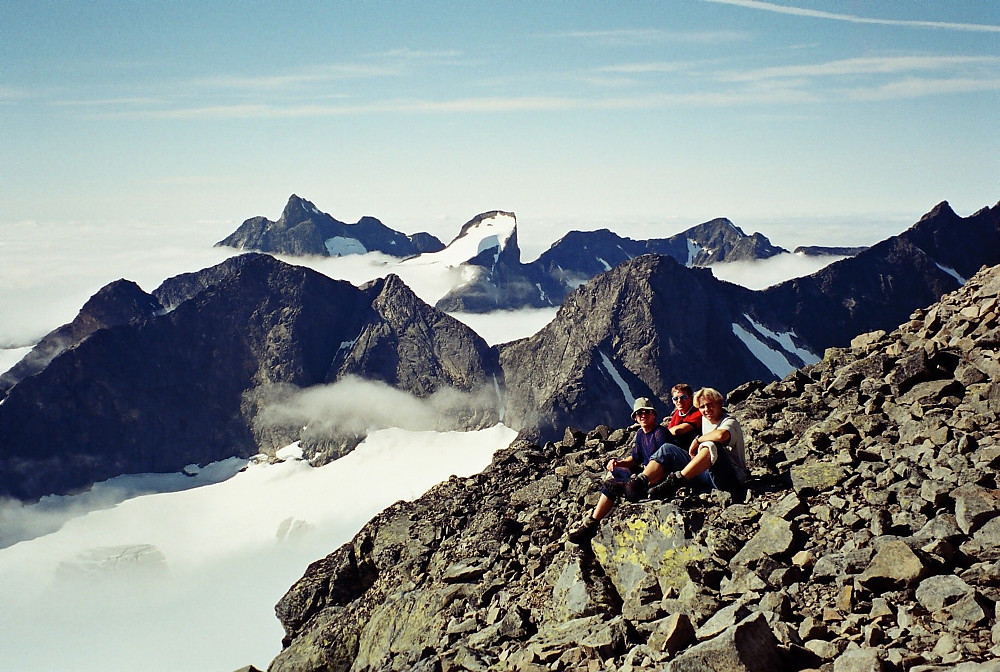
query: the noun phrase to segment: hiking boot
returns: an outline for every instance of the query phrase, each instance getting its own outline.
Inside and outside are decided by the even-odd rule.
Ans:
[[[586,520],[578,526],[570,531],[568,535],[568,540],[572,543],[579,545],[591,540],[596,534],[599,528],[599,521],[592,517],[588,516]]]
[[[636,474],[625,484],[625,498],[629,501],[634,503],[638,502],[647,497],[649,484],[645,474]]]
[[[650,487],[648,493],[650,499],[669,499],[674,497],[677,493],[678,489],[686,483],[686,481],[679,471],[668,473],[662,481]]]

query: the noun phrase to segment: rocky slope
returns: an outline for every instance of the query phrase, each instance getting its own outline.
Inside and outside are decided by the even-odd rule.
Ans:
[[[31,369],[7,389],[0,405],[0,494],[25,499],[71,491],[123,473],[178,471],[189,464],[271,452],[299,439],[313,463],[322,463],[352,449],[363,436],[364,428],[330,427],[293,414],[285,423],[264,412],[294,399],[297,391],[359,375],[422,398],[445,392],[443,402],[450,428],[493,426],[498,419],[498,397],[504,384],[496,352],[466,326],[424,304],[394,275],[361,289],[259,253],[232,258],[213,268],[163,283],[158,299],[130,283],[115,282],[90,300],[73,324],[55,332],[71,345],[51,356],[55,336],[38,345],[42,354],[25,358]]]
[[[568,428],[562,440],[541,445],[520,441],[500,453],[481,475],[442,483],[415,502],[398,502],[367,524],[352,541],[312,565],[275,607],[286,633],[283,652],[269,665],[272,672],[319,670],[528,670],[884,670],[992,670],[1000,653],[1000,493],[1000,267],[992,267],[892,331],[865,334],[779,382],[746,384],[730,393],[733,411],[746,428],[752,480],[747,502],[735,502],[721,492],[617,506],[589,547],[568,545],[564,531],[591,508],[608,456],[623,454],[632,441],[631,430],[598,427],[586,434]]]
[[[397,257],[403,257],[440,250],[444,245],[435,237],[426,233],[407,236],[386,226],[375,217],[364,217],[354,224],[344,223],[317,209],[314,204],[293,194],[289,199],[279,219],[275,222],[259,216],[247,220],[234,232],[216,245],[263,252],[294,255],[340,256],[346,254],[361,254],[374,251]]]

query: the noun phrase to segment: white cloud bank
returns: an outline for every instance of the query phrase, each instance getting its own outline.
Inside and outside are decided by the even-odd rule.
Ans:
[[[0,645],[4,669],[22,672],[61,670],[114,672],[121,670],[231,670],[251,663],[262,670],[279,651],[283,633],[272,606],[311,563],[348,541],[365,522],[397,499],[412,499],[451,474],[468,475],[482,471],[496,450],[508,445],[517,433],[501,425],[477,432],[414,432],[398,429],[379,430],[350,455],[317,469],[295,459],[274,465],[254,464],[227,481],[185,491],[147,495],[120,502],[112,508],[79,515],[86,503],[70,497],[49,499],[43,516],[49,529],[62,508],[71,519],[58,531],[0,550]],[[33,510],[19,509],[20,521],[28,522]]]

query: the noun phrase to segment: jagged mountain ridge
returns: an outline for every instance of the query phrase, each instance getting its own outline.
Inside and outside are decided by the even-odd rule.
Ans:
[[[455,289],[435,304],[439,309],[451,311],[486,312],[494,310],[559,306],[576,287],[624,262],[644,254],[658,254],[668,256],[689,267],[703,266],[713,263],[767,258],[786,251],[773,245],[761,234],[746,235],[728,219],[720,218],[693,227],[669,238],[638,241],[619,236],[606,229],[589,232],[572,231],[555,243],[534,262],[523,264],[516,246],[516,228],[512,242],[497,259],[469,260],[467,265],[482,267],[473,280]]]
[[[587,232],[572,231],[556,242],[535,261],[531,264],[558,278],[573,288],[627,260],[646,254],[667,255],[687,267],[704,266],[720,262],[765,259],[788,251],[771,244],[767,238],[758,232],[748,236],[727,218],[716,218],[664,239],[635,240],[620,236],[607,229]]]
[[[746,434],[752,479],[747,503],[735,503],[727,493],[683,494],[671,501],[624,502],[614,509],[589,547],[566,544],[565,530],[591,510],[607,459],[628,453],[634,430],[598,426],[587,434],[569,428],[557,443],[516,441],[477,476],[444,482],[413,502],[398,502],[368,523],[352,540],[311,565],[275,607],[285,631],[282,651],[267,669],[271,672],[311,669],[394,670],[660,670],[718,669],[775,672],[782,670],[992,670],[999,655],[997,607],[1000,602],[1000,364],[996,350],[1000,337],[1000,265],[980,271],[961,289],[914,313],[897,330],[867,333],[779,382],[746,384],[729,395]]]
[[[287,445],[308,433],[308,427],[257,427],[253,421],[263,406],[281,401],[290,391],[336,381],[363,370],[363,375],[423,397],[445,387],[472,393],[487,389],[494,397],[488,405],[470,395],[472,407],[455,412],[464,426],[491,426],[498,421],[496,393],[504,386],[495,351],[466,326],[426,305],[393,275],[361,289],[302,267],[291,266],[266,255],[254,254],[231,259],[209,270],[164,285],[173,308],[162,314],[139,316],[83,334],[38,371],[9,388],[0,404],[0,494],[26,499],[71,491],[123,473],[178,471],[192,463],[202,464],[235,456],[246,457]],[[352,448],[363,437],[328,437],[308,447],[320,463]],[[156,298],[145,294],[147,304],[155,306]]]
[[[374,251],[397,257],[407,257],[424,252],[433,252],[443,248],[443,244],[436,237],[424,232],[408,236],[390,228],[374,217],[363,217],[354,224],[344,223],[321,211],[312,203],[293,194],[289,199],[279,219],[274,222],[260,215],[247,220],[234,232],[215,245],[241,249],[291,255],[339,256],[345,254],[361,254]]]
[[[874,245],[853,257],[836,262],[811,275],[786,281],[762,291],[762,300],[755,303],[751,314],[766,324],[773,321],[794,325],[797,336],[812,352],[821,353],[825,347],[846,345],[855,334],[878,329],[889,329],[903,321],[915,307],[928,305],[959,286],[983,266],[1000,263],[1000,204],[983,208],[965,219],[956,214],[946,202],[941,202],[905,232]]]
[[[354,225],[345,224],[318,209],[312,203],[292,194],[277,222],[259,216],[245,221],[238,230],[216,245],[280,254],[333,256],[378,251],[400,257],[420,256],[419,264],[441,263],[452,268],[461,267],[465,270],[464,282],[436,302],[438,310],[480,313],[508,309],[558,307],[573,288],[624,261],[644,254],[665,254],[688,266],[702,266],[720,262],[763,259],[785,252],[758,232],[748,236],[728,219],[718,218],[692,227],[669,238],[638,241],[619,236],[606,229],[589,232],[572,231],[555,243],[535,261],[528,264],[521,263],[514,213],[497,210],[485,212],[464,223],[454,240],[446,246],[429,234],[421,233],[409,236],[390,229],[374,218],[364,218]],[[487,228],[502,220],[510,220],[509,231],[503,224],[492,244],[478,250],[466,249],[465,240],[478,229]]]

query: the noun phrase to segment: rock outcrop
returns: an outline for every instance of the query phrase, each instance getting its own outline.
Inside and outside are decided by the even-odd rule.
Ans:
[[[568,428],[561,440],[540,445],[521,440],[499,454],[481,475],[444,482],[414,502],[398,502],[367,524],[352,541],[312,565],[275,607],[286,633],[283,650],[269,667],[271,672],[318,670],[552,670],[922,670],[992,670],[1000,653],[1000,358],[1000,266],[978,272],[962,289],[915,313],[894,331],[867,333],[780,381],[747,383],[728,394],[731,410],[745,427],[752,478],[745,503],[719,491],[616,506],[589,547],[568,544],[564,532],[593,506],[605,462],[629,449],[633,430],[599,426],[586,434]]]
[[[67,335],[66,346],[50,358],[52,338],[42,342],[40,356],[25,358],[29,364],[42,361],[8,389],[0,404],[0,494],[24,499],[69,492],[123,473],[167,472],[232,457],[268,453],[299,439],[314,464],[329,461],[351,449],[363,438],[364,426],[343,434],[338,428],[315,428],[294,417],[295,422],[262,422],[267,408],[286,403],[298,391],[355,377],[376,381],[421,398],[448,391],[448,429],[495,425],[503,380],[496,352],[468,327],[424,304],[394,275],[361,289],[302,267],[286,264],[266,255],[254,254],[230,259],[216,267],[163,283],[159,300],[130,283],[114,283],[94,296],[74,323],[54,333]]]
[[[279,219],[275,222],[259,216],[247,220],[234,232],[216,245],[270,253],[293,255],[337,256],[377,251],[391,256],[404,257],[443,249],[443,244],[431,234],[421,233],[409,236],[389,228],[375,217],[363,217],[354,224],[344,223],[317,209],[314,204],[293,194],[289,199]]]

